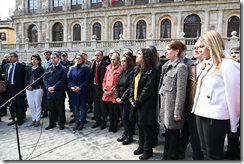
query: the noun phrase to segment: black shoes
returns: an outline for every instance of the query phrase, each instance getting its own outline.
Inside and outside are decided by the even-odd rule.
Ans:
[[[75,118],[74,118],[70,120],[69,123],[74,123],[75,122]]]
[[[97,121],[93,126],[92,124],[92,128],[96,128],[101,125],[101,123],[97,123]]]
[[[46,127],[45,130],[48,130],[56,127],[56,125],[50,125]]]
[[[42,118],[48,117],[48,114],[45,114],[41,115],[41,119]]]
[[[35,121],[31,121],[33,122],[28,126],[34,126],[35,125]]]
[[[110,128],[109,127],[108,132],[112,132],[112,128]]]
[[[140,157],[139,155],[139,159],[142,160],[146,160],[150,158],[151,156],[152,158],[152,153],[148,153],[144,152]]]
[[[137,147],[139,148],[134,151],[134,153],[133,151],[134,155],[138,155],[143,153],[144,149],[143,151],[143,148]]]
[[[133,142],[134,142],[133,137],[127,137],[123,142],[122,144],[125,145],[127,145]]]
[[[1,117],[2,115],[2,117],[7,115],[7,113],[2,113]]]
[[[10,126],[15,124],[14,120],[13,122],[12,120],[11,122],[6,125],[9,126]]]
[[[18,125],[20,126],[23,125],[24,122],[22,121],[18,121]]]
[[[122,142],[127,138],[125,137],[127,136],[123,135],[117,139],[118,142]]]
[[[100,129],[104,129],[108,126],[106,124],[102,124],[100,128]]]
[[[64,130],[64,125],[60,125],[59,128],[60,130]]]
[[[179,159],[181,160],[185,159],[185,151],[184,150],[180,150],[179,155]]]
[[[91,116],[91,120],[95,120],[95,119],[94,115],[92,118]]]

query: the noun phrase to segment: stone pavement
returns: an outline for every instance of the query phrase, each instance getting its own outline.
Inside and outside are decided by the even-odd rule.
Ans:
[[[102,130],[99,128],[92,129],[91,127],[94,123],[94,121],[90,119],[93,114],[89,113],[87,118],[88,122],[83,130],[75,133],[72,132],[72,128],[73,124],[66,123],[65,129],[61,131],[58,127],[46,131],[44,127],[48,126],[48,118],[41,119],[41,126],[37,127],[30,127],[31,119],[29,111],[27,113],[27,117],[23,125],[19,126],[19,134],[22,158],[24,160],[138,160],[139,156],[135,156],[133,152],[138,146],[138,131],[134,137],[135,141],[129,145],[123,145],[115,140],[123,134],[123,128],[119,128],[117,133],[108,132],[108,128]],[[2,117],[2,122],[0,122],[0,160],[19,160],[18,153],[15,126],[6,126],[9,121],[9,111],[7,116]],[[153,149],[154,153],[153,156],[148,160],[160,160],[163,152],[164,138],[161,134],[159,137],[159,145]],[[192,160],[192,152],[191,147],[189,144],[186,153],[186,160]],[[66,103],[66,120],[67,122],[71,120],[70,116],[71,112],[69,111],[67,101]],[[160,135],[163,130],[161,129]]]

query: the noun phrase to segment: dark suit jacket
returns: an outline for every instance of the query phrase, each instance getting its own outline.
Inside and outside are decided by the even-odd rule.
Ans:
[[[60,63],[59,64],[56,68],[53,69],[52,65],[49,66],[49,68],[47,68],[46,72],[53,71],[55,69],[56,71],[52,73],[50,73],[45,76],[44,76],[43,80],[45,87],[45,89],[48,89],[48,87],[52,87],[52,85],[55,89],[54,93],[49,93],[51,92],[47,91],[47,98],[50,99],[65,99],[66,95],[65,96],[65,91],[67,79],[67,75],[68,69]]]
[[[30,85],[30,78],[33,72],[34,76],[34,80],[36,80],[41,76],[44,74],[44,70],[42,66],[40,66],[33,71],[32,70],[32,65],[28,67],[26,73],[25,80],[25,84],[26,86]],[[43,78],[40,79],[32,85],[32,88],[35,89],[35,87],[42,85],[43,85]]]
[[[27,66],[23,64],[18,62],[17,61],[14,73],[14,92],[12,93],[8,93],[8,86],[7,89],[7,97],[9,98],[16,94],[25,88],[25,77]],[[5,83],[7,84],[8,75],[8,71],[10,67],[10,65],[9,63],[6,67],[5,74]]]

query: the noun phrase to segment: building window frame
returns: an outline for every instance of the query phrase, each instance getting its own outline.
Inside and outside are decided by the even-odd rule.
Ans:
[[[229,17],[227,21],[228,22],[227,25],[227,37],[232,37],[231,33],[232,31],[236,31],[237,33],[236,37],[237,36],[239,36],[240,30],[240,18],[238,16],[234,15],[230,17]]]
[[[7,32],[1,32],[0,35],[0,40],[5,41],[7,40],[6,33]]]
[[[136,24],[136,39],[146,39],[147,35],[147,24],[145,20],[139,20]]]
[[[54,24],[52,30],[52,41],[63,41],[64,38],[63,33],[63,25],[59,22],[58,22]]]
[[[117,21],[114,23],[113,30],[113,40],[119,40],[120,37],[118,36],[121,34],[123,34],[123,23],[121,21]]]
[[[96,35],[97,36],[96,40],[101,40],[102,27],[100,23],[99,22],[95,22],[92,27],[92,35]]]
[[[29,40],[29,42],[38,42],[38,27],[34,24],[33,24],[29,26],[27,33]]]
[[[81,41],[81,25],[79,23],[75,23],[73,26],[72,31],[73,29],[73,41]]]
[[[28,0],[28,13],[36,13],[37,9],[37,0]]]
[[[113,7],[124,6],[125,4],[125,0],[113,0],[112,5]]]
[[[63,9],[63,0],[55,0],[51,1],[53,2],[53,11],[62,11]]]
[[[71,9],[74,10],[78,10],[82,9],[83,0],[71,0]]]
[[[161,40],[163,38],[171,38],[171,33],[172,23],[170,19],[166,18],[162,20],[160,26],[160,36]]]
[[[196,14],[190,14],[192,15],[188,15],[184,20],[184,28],[183,30],[185,34],[185,38],[198,38],[201,34],[201,21],[200,17]]]
[[[102,7],[102,2],[103,4],[102,0],[90,0],[91,6],[91,8],[97,8]]]
[[[138,5],[140,5],[149,4],[149,0],[135,0],[135,4]]]

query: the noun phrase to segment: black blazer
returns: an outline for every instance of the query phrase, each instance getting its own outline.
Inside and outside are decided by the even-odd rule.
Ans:
[[[156,103],[155,96],[157,89],[156,82],[157,84],[157,73],[155,69],[153,68],[146,71],[147,72],[142,72],[141,75],[138,86],[137,96],[137,100],[135,102],[134,99],[134,81],[137,74],[135,72],[134,74],[134,78],[132,83],[130,86],[130,93],[129,100],[134,102],[135,107],[137,112],[137,121],[139,125],[153,125],[155,122],[155,115]]]
[[[26,65],[18,62],[17,61],[14,73],[14,93],[10,93],[13,94],[15,94],[19,92],[25,88],[25,79],[26,69],[27,69]],[[7,84],[8,75],[8,71],[10,67],[10,63],[8,63],[7,67],[6,65],[5,76],[5,83]],[[8,91],[8,86],[7,88],[7,93]],[[8,92],[7,95],[9,95]]]
[[[30,78],[33,72],[34,76],[34,80],[38,80],[37,79],[44,74],[44,68],[41,66],[40,66],[33,71],[32,70],[32,65],[28,67],[26,72],[25,79],[25,84],[26,86],[30,85]],[[43,85],[43,78],[40,79],[32,85],[31,85],[34,90],[35,88],[36,87],[42,85]]]
[[[47,98],[50,99],[65,99],[66,95],[65,96],[65,91],[67,79],[67,75],[68,69],[60,63],[59,64],[56,68],[53,69],[53,65],[51,65],[47,68],[46,72],[53,71],[55,69],[56,71],[52,73],[50,73],[45,76],[44,76],[43,80],[45,87],[45,89],[49,89],[47,88],[53,86],[55,89],[54,93],[51,93],[47,91]]]

